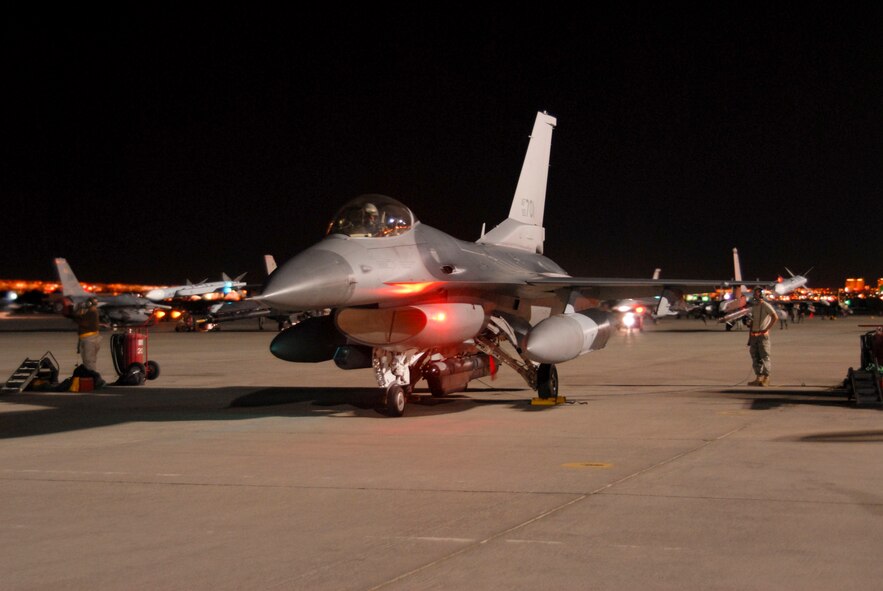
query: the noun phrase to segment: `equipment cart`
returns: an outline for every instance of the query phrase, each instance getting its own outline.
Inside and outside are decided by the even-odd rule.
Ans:
[[[148,359],[148,340],[149,334],[146,328],[128,328],[124,333],[115,333],[111,335],[111,351],[114,367],[119,376],[138,374],[149,380],[155,380],[159,375],[160,371],[158,363]]]

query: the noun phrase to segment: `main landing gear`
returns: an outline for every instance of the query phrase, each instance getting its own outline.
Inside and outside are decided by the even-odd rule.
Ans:
[[[536,364],[527,358],[517,343],[517,339],[510,325],[502,318],[492,317],[487,331],[474,338],[475,349],[507,365],[520,374],[531,388],[537,392],[537,397],[531,403],[547,405],[564,403],[564,398],[559,396],[559,383],[557,370],[554,364]],[[391,417],[399,417],[403,415],[408,401],[412,398],[414,384],[419,380],[425,368],[429,368],[432,351],[422,351],[415,349],[404,352],[375,348],[373,352],[372,363],[377,383],[381,390],[376,410]],[[500,345],[506,341],[514,347],[516,355],[511,354]],[[430,390],[433,395],[438,395],[430,382]],[[453,357],[446,360],[451,363]]]
[[[504,363],[520,374],[531,388],[537,391],[538,398],[533,401],[540,400],[544,404],[556,404],[564,400],[558,396],[559,386],[557,370],[554,364],[541,364],[537,365],[526,356],[520,346],[512,326],[504,319],[493,315],[485,333],[475,338],[475,342],[478,349]],[[511,354],[501,347],[501,342],[508,342],[515,351],[517,356]]]
[[[537,370],[537,392],[540,399],[552,399],[558,397],[558,378],[556,366],[552,364],[541,364]]]

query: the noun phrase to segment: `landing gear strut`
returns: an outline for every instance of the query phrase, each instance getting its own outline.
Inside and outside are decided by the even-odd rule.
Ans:
[[[519,373],[531,388],[537,391],[539,399],[554,401],[557,405],[563,398],[558,398],[559,386],[557,370],[554,364],[536,364],[529,359],[518,344],[518,339],[513,329],[505,319],[497,317],[492,317],[487,332],[475,338],[475,342],[478,349],[504,363]],[[501,341],[508,341],[515,350],[517,357],[510,354],[501,347]]]
[[[403,415],[406,404],[413,390],[412,376],[420,376],[419,368],[427,357],[415,350],[403,353],[379,348],[374,348],[372,364],[377,382],[382,391],[379,410],[391,417],[399,417]]]

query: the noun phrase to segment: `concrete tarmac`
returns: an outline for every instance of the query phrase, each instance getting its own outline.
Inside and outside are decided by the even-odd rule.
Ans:
[[[639,333],[618,333],[603,350],[558,366],[564,406],[530,407],[532,394],[513,371],[503,367],[497,379],[471,383],[469,392],[408,406],[403,418],[388,418],[373,410],[374,383],[371,370],[340,371],[330,363],[299,365],[276,360],[267,350],[275,331],[256,331],[253,322],[226,326],[219,333],[173,333],[166,324],[150,331],[149,356],[160,364],[160,377],[139,387],[107,387],[94,393],[28,392],[0,397],[0,589],[359,589],[678,589],[724,590],[880,588],[883,572],[883,419],[879,408],[855,408],[840,387],[849,367],[859,366],[861,324],[881,323],[880,318],[854,317],[832,321],[814,318],[772,333],[772,388],[753,388],[746,333],[692,320],[666,320]],[[74,326],[64,319],[0,319],[0,371],[6,379],[23,359],[52,351],[67,378],[76,363]],[[115,379],[106,332],[98,368],[109,382]]]

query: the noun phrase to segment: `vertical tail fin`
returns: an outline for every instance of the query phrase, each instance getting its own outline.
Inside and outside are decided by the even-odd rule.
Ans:
[[[743,293],[742,274],[740,261],[738,251],[738,249],[734,247],[732,250],[733,254],[734,274],[733,301],[733,305],[744,307],[747,302]]]
[[[738,253],[738,249],[734,247],[732,250],[733,254],[734,272],[734,281],[738,282],[742,282],[742,275],[740,261]]]
[[[59,280],[62,286],[62,294],[69,297],[84,296],[90,295],[81,285],[65,258],[55,258],[54,260]]]
[[[552,134],[558,120],[544,112],[539,112],[536,117],[525,158],[510,210],[508,218],[489,232],[483,235],[477,242],[482,243],[503,245],[533,252],[542,252],[544,237],[543,221]]]
[[[264,259],[267,275],[270,275],[277,267],[275,259],[272,254],[265,254]]]
[[[558,122],[555,118],[544,112],[538,113],[534,124],[525,158],[509,214],[509,218],[524,223],[542,227],[546,194],[551,147],[552,132]]]

